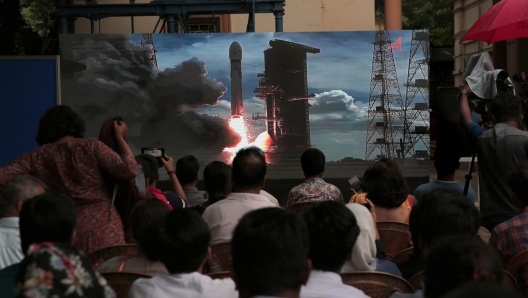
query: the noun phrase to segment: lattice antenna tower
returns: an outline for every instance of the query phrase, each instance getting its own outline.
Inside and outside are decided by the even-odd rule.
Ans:
[[[142,34],[141,45],[144,47],[148,45],[150,46],[152,51],[150,55],[151,55],[150,58],[153,68],[154,67],[158,68],[157,57],[157,51],[154,45],[153,35],[149,33],[150,34]]]
[[[391,46],[392,42],[388,31],[384,30],[376,31],[374,46],[370,90],[368,114],[365,159],[367,160],[375,151],[379,153],[377,159],[382,157],[395,158],[401,157],[402,152],[398,137],[403,137],[403,124],[404,118],[402,97],[399,86],[395,64]],[[394,125],[395,120],[403,123],[398,126]]]
[[[430,118],[429,95],[429,81],[428,83],[430,57],[429,34],[427,30],[412,30],[412,37],[408,68],[408,76],[405,84],[406,90],[404,132],[404,155],[408,157],[411,156],[418,157],[428,157],[430,153],[430,137],[429,132]],[[427,156],[422,156],[414,149],[419,143],[423,144],[427,151]]]

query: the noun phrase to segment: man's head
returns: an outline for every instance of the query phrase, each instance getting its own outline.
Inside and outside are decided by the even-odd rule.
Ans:
[[[218,201],[223,199],[230,194],[232,184],[231,179],[231,172],[232,170],[230,166],[220,161],[213,161],[206,166],[203,173],[204,185],[206,191],[208,195],[208,203],[213,204]]]
[[[251,297],[257,295],[278,296],[284,292],[299,293],[301,285],[306,284],[311,266],[308,258],[309,246],[309,240],[306,225],[302,218],[291,212],[278,208],[264,208],[246,214],[239,222],[233,234],[232,243],[232,251],[234,278],[241,297]]]
[[[136,155],[136,160],[141,166],[143,172],[147,181],[147,186],[151,185],[159,179],[159,165],[157,160],[154,156],[147,154],[142,154],[137,156]]]
[[[509,186],[511,187],[513,193],[513,197],[520,207],[524,207],[528,206],[528,160],[524,160],[514,166],[513,167],[508,179]]]
[[[151,231],[153,222],[154,222],[160,218],[163,218],[170,210],[167,204],[158,199],[152,198],[154,199],[148,199],[142,200],[135,205],[132,211],[131,216],[131,222],[132,236],[134,240],[141,249],[147,244],[148,240],[148,235]]]
[[[18,217],[23,204],[27,200],[41,194],[45,193],[46,185],[37,178],[29,175],[18,175],[9,180],[3,187],[0,196],[0,217]]]
[[[211,235],[208,226],[197,212],[191,209],[174,209],[168,213],[162,218],[155,222],[148,236],[144,251],[149,259],[155,261],[160,260],[171,274],[190,273],[199,270],[206,260],[210,255],[209,243]]]
[[[74,201],[68,196],[60,193],[52,192],[37,196],[32,199],[25,202],[20,213],[19,225],[22,250],[25,253],[31,244],[43,242],[71,243],[73,238],[76,225],[76,217]]]
[[[321,177],[325,169],[325,163],[326,161],[325,156],[322,151],[312,148],[307,150],[302,154],[301,159],[301,164],[305,177],[308,178],[317,176]]]
[[[338,272],[349,257],[351,259],[352,249],[358,237],[360,230],[353,213],[346,207],[342,204],[331,201],[326,201],[313,206],[303,213],[302,216],[307,224],[310,242],[310,246],[309,257],[312,262],[313,269],[325,271]]]
[[[258,148],[253,146],[251,147],[244,148],[238,151],[232,163],[232,179],[235,191],[239,192],[252,191],[259,191],[264,185],[265,178],[267,167],[264,152]]]
[[[411,212],[410,223],[413,236],[418,242],[422,250],[427,250],[443,238],[454,235],[475,236],[480,226],[480,218],[479,211],[467,197],[455,190],[438,190],[431,191],[422,197],[422,201],[413,208]],[[414,236],[415,232],[418,237]]]
[[[459,161],[462,155],[462,146],[454,144],[452,145],[438,146],[434,153],[434,165],[437,172],[439,178],[454,173],[458,169],[460,165]]]
[[[189,155],[181,158],[177,161],[176,166],[176,174],[178,179],[182,186],[195,186],[198,179],[199,169],[199,163],[197,159],[193,155]]]
[[[494,99],[492,103],[490,108],[491,112],[494,117],[496,122],[516,121],[520,122],[522,113],[522,104],[519,98],[509,93],[501,93]]]
[[[387,158],[383,158],[370,166],[365,172],[361,182],[362,188],[367,194],[367,198],[369,199],[377,206],[383,207],[388,209],[400,207],[407,198],[409,190],[406,180],[400,168],[393,160]]]

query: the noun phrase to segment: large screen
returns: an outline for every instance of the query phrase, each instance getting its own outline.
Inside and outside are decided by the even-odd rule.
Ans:
[[[428,68],[428,57],[416,49],[416,34],[411,31],[362,31],[358,32],[206,34],[61,35],[61,70],[62,104],[71,106],[86,119],[88,137],[97,137],[102,123],[113,116],[121,116],[129,127],[128,140],[134,152],[139,154],[142,147],[161,147],[174,159],[191,154],[197,157],[202,167],[214,159],[229,163],[238,149],[254,144],[264,150],[269,164],[268,178],[301,178],[300,156],[306,149],[314,147],[324,152],[327,162],[325,177],[342,177],[361,176],[367,167],[382,156],[398,159],[406,175],[415,176],[428,175],[429,167],[428,158],[417,158],[416,152],[428,151],[428,142],[420,143],[416,131],[423,127],[428,128],[428,116],[410,113],[411,108],[406,106],[409,73],[416,75],[410,64],[420,61]],[[425,95],[414,100],[427,105]],[[404,132],[405,122],[409,128]]]

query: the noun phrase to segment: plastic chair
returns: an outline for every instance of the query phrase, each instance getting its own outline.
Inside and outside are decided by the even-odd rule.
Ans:
[[[408,259],[409,255],[413,254],[414,247],[409,247],[399,252],[395,255],[393,257],[391,261],[396,264],[398,264]]]
[[[375,225],[377,225],[378,232],[384,248],[387,260],[391,260],[398,253],[403,250],[409,247],[411,242],[411,235],[409,225],[397,222],[379,222]]]
[[[87,257],[96,268],[103,263],[111,258],[118,256],[134,256],[138,254],[138,247],[134,244],[121,244],[123,245],[110,246],[102,248],[89,254]]]
[[[124,272],[105,272],[100,274],[107,280],[110,287],[114,290],[117,298],[128,298],[130,288],[134,281],[140,278],[151,278],[152,276],[147,274]]]
[[[507,271],[503,269],[503,274],[502,285],[514,291],[516,291],[518,287],[517,282],[515,277]]]
[[[350,285],[363,291],[368,296],[374,298],[386,298],[396,291],[404,293],[413,293],[413,288],[407,281],[400,277],[390,274],[382,272],[374,272],[359,271],[353,272],[341,273],[341,277],[344,284]]]
[[[213,279],[218,279],[231,278],[231,272],[229,271],[219,271],[221,272],[217,272],[206,274]]]
[[[417,273],[410,278],[409,278],[408,282],[410,283],[414,290],[415,291],[422,288],[422,283],[424,276],[424,271],[421,271]]]
[[[512,257],[508,263],[506,270],[517,280],[518,278],[518,273],[521,268],[524,264],[528,263],[528,250],[525,250],[521,252]]]
[[[226,242],[228,243],[223,243],[211,246],[212,254],[212,259],[208,261],[208,266],[209,268],[208,273],[220,272],[227,271],[232,271],[232,265],[231,258],[232,260],[231,247],[231,242]]]
[[[286,209],[292,211],[297,214],[301,214],[304,213],[305,210],[311,206],[312,206],[321,202],[318,201],[305,201],[307,202],[302,202],[293,204],[286,207]]]

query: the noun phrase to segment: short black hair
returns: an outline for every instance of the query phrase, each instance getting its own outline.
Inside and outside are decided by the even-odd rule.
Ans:
[[[324,170],[326,159],[324,154],[321,150],[314,148],[310,148],[303,153],[301,157],[301,164],[305,177],[312,177],[322,173]]]
[[[136,204],[132,210],[131,215],[131,224],[132,236],[134,240],[141,249],[146,246],[148,239],[148,234],[151,232],[152,224],[157,220],[164,217],[170,210],[167,204],[156,198],[142,200]]]
[[[205,259],[209,245],[211,236],[208,226],[199,214],[195,211],[191,209],[174,209],[168,213],[162,218],[153,223],[152,229],[147,238],[147,242],[144,252],[150,260],[162,262],[171,274],[191,273],[197,270]]]
[[[205,189],[208,195],[208,201],[209,205],[210,205],[227,197],[230,192],[231,188],[231,167],[228,165],[220,161],[213,161],[207,165],[204,169],[203,176]]]
[[[4,184],[0,193],[0,215],[3,215],[11,210],[17,206],[18,202],[22,199],[27,199],[32,198],[39,194],[38,189],[40,187],[46,191],[46,185],[42,181],[35,177],[30,175],[17,175],[9,180]]]
[[[496,98],[492,102],[490,109],[491,112],[494,117],[496,122],[502,122],[510,120],[517,119],[522,113],[522,105],[521,100],[517,97],[507,92],[498,94]]]
[[[512,190],[520,201],[524,204],[528,206],[528,160],[524,160],[513,166],[508,179],[508,183]]]
[[[244,148],[238,151],[232,162],[232,180],[234,183],[236,188],[241,189],[245,189],[257,187],[261,185],[265,178],[267,167],[264,152],[260,149],[254,146]]]
[[[19,226],[22,250],[25,254],[31,244],[43,242],[70,243],[77,222],[74,200],[67,195],[55,192],[50,192],[35,197],[25,202],[20,213]]]
[[[438,176],[440,176],[452,173],[458,169],[460,164],[459,161],[462,156],[463,152],[463,148],[461,144],[438,145],[434,153],[434,165],[437,172]]]
[[[445,189],[438,189],[431,191],[424,195],[420,203],[415,206],[411,212],[411,217],[417,216],[419,222],[416,223],[419,236],[425,244],[430,247],[443,238],[452,235],[461,235],[472,236],[476,235],[480,225],[480,218],[479,211],[467,197],[455,190]],[[413,226],[415,226],[414,221],[413,217]]]
[[[399,207],[404,203],[408,196],[409,190],[406,180],[400,168],[393,160],[387,158],[383,158],[369,166],[361,180],[362,188],[367,194],[367,198],[371,200],[375,205],[390,209]]]
[[[199,163],[196,157],[192,155],[188,155],[181,158],[176,162],[176,174],[179,181],[182,185],[190,184],[194,182],[197,178],[199,171]]]
[[[159,165],[157,160],[154,156],[147,154],[143,154],[136,156],[136,160],[141,166],[141,168],[145,176],[145,178],[149,178],[150,183],[154,182],[158,176],[159,170]]]
[[[354,215],[347,207],[340,203],[332,201],[326,201],[315,205],[304,212],[302,215],[307,225],[310,242],[310,246],[309,257],[312,261],[313,269],[318,270],[336,272],[342,267],[351,251],[358,237],[360,230]]]
[[[424,278],[425,297],[432,298],[440,297],[461,285],[472,281],[501,282],[503,273],[502,268],[502,262],[497,252],[491,247],[485,244],[481,239],[476,236],[471,237],[458,235],[446,238],[439,242],[434,246],[426,259]]]
[[[292,212],[278,208],[263,208],[249,213],[242,217],[234,231],[232,241],[232,248],[233,270],[237,280],[237,288],[251,295],[265,295],[272,296],[278,292],[286,289],[299,290],[303,281],[303,275],[306,269],[309,249],[309,239],[306,225],[300,216]]]
[[[37,143],[41,146],[50,143],[52,143],[66,136],[71,136],[75,138],[80,138],[84,137],[85,129],[85,120],[68,106],[54,106],[46,111],[40,120],[36,138]]]

